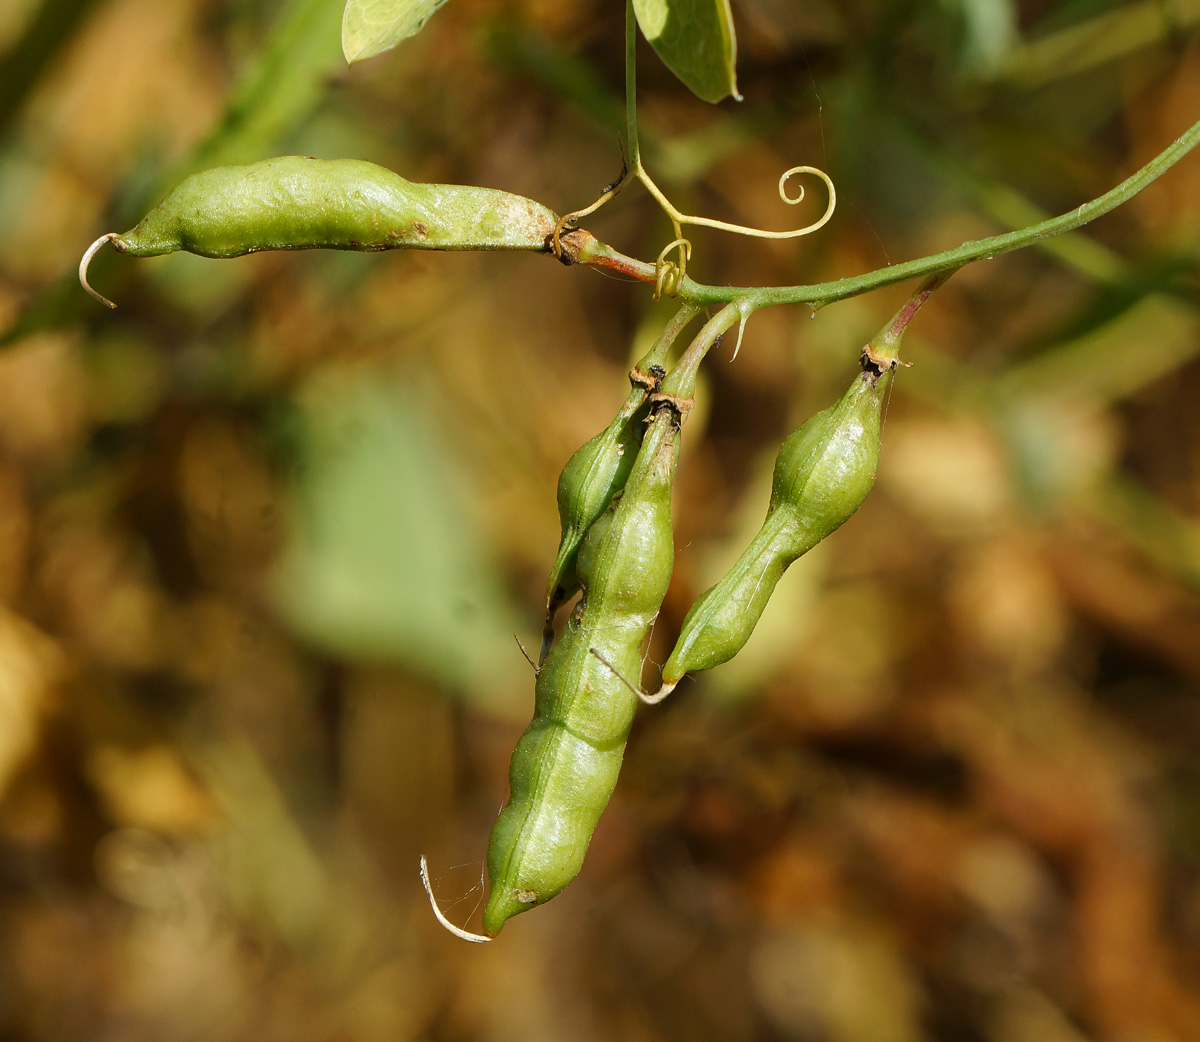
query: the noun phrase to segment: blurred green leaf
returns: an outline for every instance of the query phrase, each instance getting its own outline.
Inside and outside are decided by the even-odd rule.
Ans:
[[[1193,0],[1185,0],[1166,6],[1156,0],[1140,0],[1118,6],[1087,19],[1038,36],[1029,42],[1011,49],[996,71],[1014,83],[1029,88],[1073,76],[1173,37],[1200,20],[1200,5]]]
[[[1192,303],[1157,294],[1148,295],[1100,327],[1043,352],[1009,371],[1002,383],[1022,395],[1058,393],[1099,408],[1127,398],[1185,365],[1200,351],[1200,315]]]
[[[0,135],[6,133],[14,117],[37,82],[42,72],[64,45],[68,44],[96,0],[45,0],[36,6],[20,38],[5,49],[0,67]]]
[[[467,492],[454,481],[461,470],[440,437],[440,424],[420,398],[373,372],[361,375],[333,373],[315,382],[302,398],[305,466],[296,490],[296,535],[281,565],[279,591],[284,613],[309,637],[343,655],[379,661],[398,661],[501,712],[508,695],[524,686],[525,668],[511,636],[519,628],[496,568],[466,510]]]
[[[419,32],[434,13],[443,6],[446,0],[347,0],[342,23],[342,48],[347,62],[351,65],[379,54]]]
[[[964,33],[962,48],[962,58],[965,69],[973,76],[991,76],[1001,68],[1018,40],[1018,12],[1012,0],[958,0]]]
[[[190,173],[213,166],[250,162],[274,153],[279,142],[301,125],[327,95],[330,80],[339,68],[335,30],[340,13],[340,0],[293,0],[282,11],[263,46],[242,75],[219,122],[208,137],[185,162],[169,172],[158,187],[160,195]]]
[[[663,61],[686,86],[702,100],[715,103],[730,95],[741,101],[736,84],[736,40],[729,0],[632,0],[640,29]]]

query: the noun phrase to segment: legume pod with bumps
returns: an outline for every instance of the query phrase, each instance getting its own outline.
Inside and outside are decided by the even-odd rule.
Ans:
[[[436,250],[543,250],[558,218],[551,210],[530,199],[490,188],[414,183],[374,163],[348,159],[328,160],[286,155],[247,165],[212,168],[187,177],[130,231],[104,235],[89,248],[80,264],[80,281],[94,297],[114,307],[87,284],[86,271],[92,255],[108,241],[119,252],[143,258],[182,250],[210,258],[228,258],[265,250],[326,249],[377,251],[400,248]]]
[[[649,350],[629,372],[632,390],[609,426],[575,451],[561,473],[556,491],[561,527],[560,545],[547,582],[544,640],[541,658],[545,659],[553,634],[553,613],[580,588],[575,565],[580,545],[590,527],[604,512],[616,494],[623,489],[633,465],[644,427],[646,401],[664,372],[662,368],[671,345],[699,311],[694,307],[684,306],[674,316]]]
[[[581,546],[576,566],[583,591],[582,600],[540,670],[536,685],[534,719],[514,750],[510,767],[510,795],[493,829],[487,860],[491,889],[483,920],[484,933],[494,937],[507,919],[555,896],[578,874],[594,828],[615,787],[629,730],[638,704],[636,694],[621,677],[640,677],[642,645],[667,589],[673,566],[674,549],[671,528],[671,490],[678,448],[679,416],[668,404],[654,408],[635,463],[622,494],[591,527]]]
[[[534,719],[516,746],[510,765],[510,795],[493,829],[487,858],[491,890],[484,913],[482,937],[451,927],[458,936],[477,941],[495,937],[508,919],[554,897],[577,876],[597,821],[612,795],[639,697],[629,678],[640,679],[642,647],[666,593],[673,567],[674,549],[671,522],[671,496],[683,416],[690,407],[695,381],[695,362],[731,322],[728,312],[709,320],[681,362],[651,395],[648,425],[624,489],[587,531],[575,563],[583,594],[563,633],[550,652],[536,679]]]
[[[869,362],[838,403],[813,417],[784,441],[776,461],[767,518],[755,539],[725,576],[699,598],[686,615],[678,641],[663,668],[661,690],[646,700],[657,701],[671,692],[686,672],[708,669],[731,659],[746,644],[782,574],[794,561],[843,524],[857,510],[873,485],[879,458],[881,413],[891,374],[890,362],[883,370]]]
[[[785,440],[776,460],[768,515],[756,538],[724,577],[700,597],[686,615],[676,644],[663,669],[660,691],[641,698],[654,704],[667,696],[687,672],[708,669],[731,659],[746,644],[782,574],[794,561],[843,524],[857,510],[873,485],[879,458],[882,414],[888,387],[899,359],[899,349],[907,326],[933,293],[953,275],[953,269],[929,275],[890,321],[861,351],[862,371],[838,403],[815,416]]]

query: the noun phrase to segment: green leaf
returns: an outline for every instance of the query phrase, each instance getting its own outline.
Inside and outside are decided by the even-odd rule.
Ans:
[[[379,54],[420,31],[432,16],[447,0],[347,0],[342,21],[342,47],[347,62],[351,65]]]
[[[528,671],[512,643],[520,623],[496,563],[468,508],[470,491],[434,412],[406,381],[381,371],[326,370],[310,380],[299,396],[301,467],[294,486],[289,540],[276,575],[275,593],[284,616],[311,641],[337,654],[359,660],[397,662],[504,715],[525,704]]]
[[[741,100],[736,83],[736,40],[729,0],[633,0],[634,11],[641,30],[663,61],[686,86],[702,100],[715,103],[728,96]]]

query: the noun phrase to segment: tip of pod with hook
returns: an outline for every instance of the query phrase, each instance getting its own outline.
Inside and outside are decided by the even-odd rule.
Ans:
[[[493,937],[470,932],[456,926],[449,921],[439,908],[431,886],[426,858],[422,855],[420,859],[420,876],[435,916],[440,924],[449,932],[459,938],[472,943],[485,943],[491,941]]]
[[[81,259],[78,270],[80,283],[87,293],[110,309],[116,309],[117,305],[93,288],[88,282],[87,274],[92,258],[106,243],[118,241],[120,237],[119,233],[106,233],[100,237],[87,248]]]

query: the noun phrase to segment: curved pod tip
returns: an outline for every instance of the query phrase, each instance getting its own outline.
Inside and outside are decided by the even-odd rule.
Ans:
[[[110,242],[117,242],[120,238],[120,233],[106,233],[100,237],[87,248],[81,259],[78,270],[80,283],[87,293],[110,309],[116,309],[117,305],[93,288],[88,282],[87,274],[92,258],[104,245]]]
[[[639,699],[643,704],[652,705],[656,705],[661,702],[673,692],[677,685],[678,680],[670,682],[664,680],[660,685],[659,690],[653,693],[646,693],[639,690],[636,693]]]
[[[491,941],[493,937],[470,932],[454,925],[447,919],[440,909],[434,896],[430,882],[426,858],[422,855],[420,859],[420,873],[423,885],[428,897],[433,911],[439,923],[449,932],[459,938],[472,943],[485,943]]]

